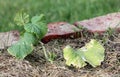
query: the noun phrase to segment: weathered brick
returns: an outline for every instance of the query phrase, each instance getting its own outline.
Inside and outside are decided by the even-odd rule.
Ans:
[[[102,16],[97,17],[90,19],[76,22],[75,23],[76,26],[83,26],[83,27],[88,29],[89,31],[94,33],[95,32],[101,33],[105,32],[108,28],[112,28],[118,30],[116,31],[120,31],[120,12],[116,13],[113,13]]]
[[[6,47],[10,46],[15,43],[19,40],[20,34],[18,31],[10,31],[8,32],[4,32],[0,33],[0,49],[4,49]]]
[[[79,30],[79,29],[75,27],[75,26],[70,24],[66,22],[54,22],[56,23],[52,23],[48,24],[48,32],[42,40],[42,42],[46,43],[53,39],[64,38],[71,38],[78,37],[76,35]]]

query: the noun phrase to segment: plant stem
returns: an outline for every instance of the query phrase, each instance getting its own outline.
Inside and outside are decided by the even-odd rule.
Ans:
[[[45,58],[47,59],[45,60],[48,60],[48,56],[45,48],[42,42],[40,42],[42,46]]]

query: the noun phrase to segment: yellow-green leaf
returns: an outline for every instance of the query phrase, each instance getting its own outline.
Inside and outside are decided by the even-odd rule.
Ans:
[[[79,67],[80,68],[85,66],[86,64],[82,58],[83,57],[76,52],[78,51],[76,51],[72,48],[70,46],[66,46],[63,51],[63,54],[66,61],[66,63],[68,66],[72,65],[76,67]]]
[[[28,14],[23,12],[23,11],[19,12],[15,15],[15,16],[14,20],[16,24],[20,26],[24,26],[25,24],[29,22],[29,15]]]
[[[101,63],[104,59],[104,52],[105,50],[103,46],[97,41],[93,39],[90,41],[90,42],[85,45],[86,46],[78,50],[84,51],[83,52],[83,54],[86,60],[86,62],[87,62],[93,66],[94,67],[101,65]]]
[[[97,41],[93,39],[83,47],[79,49],[76,49],[76,50],[70,47],[71,46],[66,46],[63,50],[63,54],[66,61],[66,63],[68,66],[72,65],[76,67],[79,67],[80,68],[85,66],[87,64],[84,62],[87,62],[94,67],[101,65],[101,63],[104,59],[104,52],[105,50],[103,46]]]

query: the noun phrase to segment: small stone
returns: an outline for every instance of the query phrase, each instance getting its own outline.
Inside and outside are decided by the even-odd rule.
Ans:
[[[53,23],[49,23],[48,26],[48,32],[42,40],[43,43],[46,43],[53,39],[64,38],[72,38],[76,37],[76,33],[79,32],[79,29],[75,27],[75,26],[70,24],[66,22],[57,22]]]
[[[94,33],[95,32],[102,33],[106,31],[107,30],[109,29],[107,28],[117,29],[115,30],[120,31],[120,12],[116,13],[113,13],[102,16],[97,17],[90,19],[81,21],[75,22],[75,26],[81,26],[87,29],[89,30],[87,31]]]

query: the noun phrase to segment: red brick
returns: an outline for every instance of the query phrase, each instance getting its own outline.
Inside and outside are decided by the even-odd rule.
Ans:
[[[42,42],[46,43],[53,39],[64,38],[69,38],[73,37],[73,39],[76,35],[76,34],[79,30],[79,29],[75,27],[76,26],[70,24],[66,22],[54,22],[56,23],[52,23],[48,24],[48,32],[42,40]]]
[[[102,16],[97,17],[90,19],[76,22],[75,23],[76,26],[84,26],[82,27],[89,29],[87,30],[91,32],[95,33],[93,32],[103,33],[104,32],[109,28],[117,29],[117,31],[120,31],[120,12],[116,13],[113,13]]]

